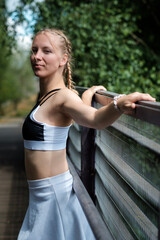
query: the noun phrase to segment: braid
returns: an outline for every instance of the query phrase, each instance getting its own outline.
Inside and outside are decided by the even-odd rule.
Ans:
[[[68,88],[71,89],[72,87],[72,77],[70,64],[71,63],[67,62],[67,78]]]
[[[47,33],[54,34],[59,36],[61,41],[61,48],[64,54],[65,53],[66,53],[68,57],[68,60],[64,68],[63,73],[63,77],[65,82],[67,82],[67,87],[71,90],[78,94],[78,93],[75,89],[74,82],[72,80],[72,73],[71,66],[72,62],[71,51],[72,50],[71,43],[67,36],[65,35],[63,31],[56,29],[45,29],[40,31],[35,35],[38,35],[40,33]]]
[[[67,80],[68,88],[75,92],[76,94],[77,92],[75,89],[75,84],[72,80],[72,74],[71,67],[69,62],[67,62]]]

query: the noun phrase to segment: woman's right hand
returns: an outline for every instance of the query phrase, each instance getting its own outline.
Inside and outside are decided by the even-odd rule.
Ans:
[[[135,92],[130,94],[120,97],[122,98],[117,99],[117,105],[119,110],[124,113],[124,112],[126,113],[131,111],[136,108],[136,102],[141,101],[150,101],[154,102],[157,100],[151,96],[152,95],[145,93]]]

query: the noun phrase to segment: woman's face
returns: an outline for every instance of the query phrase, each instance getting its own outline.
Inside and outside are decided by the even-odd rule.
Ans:
[[[60,46],[60,41],[59,36],[48,34],[42,34],[42,33],[37,35],[33,41],[32,45],[32,49],[31,58],[30,56],[32,68],[36,76],[40,78],[50,77],[54,76],[56,72],[61,70],[61,73],[64,65],[66,64],[67,58],[66,54],[62,54],[62,52]]]

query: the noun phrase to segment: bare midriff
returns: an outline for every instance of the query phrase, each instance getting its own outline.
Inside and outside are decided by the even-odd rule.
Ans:
[[[32,180],[41,179],[58,175],[59,174],[66,172],[68,169],[68,164],[66,158],[66,149],[53,151],[49,151],[33,150],[25,149],[25,161],[26,175],[28,180]]]

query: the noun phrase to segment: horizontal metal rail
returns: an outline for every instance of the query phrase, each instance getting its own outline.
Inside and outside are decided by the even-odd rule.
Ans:
[[[129,114],[127,115],[130,115],[138,119],[160,126],[160,102],[141,101],[138,101],[136,104],[136,108]],[[113,102],[113,98],[118,95],[117,93],[106,91],[97,91],[95,95],[95,100],[98,104],[99,103],[104,106],[104,105],[108,105],[112,100]],[[81,87],[76,87],[76,88],[80,93],[81,95],[86,89],[87,91],[87,88]],[[105,99],[104,97],[105,95]]]
[[[138,101],[136,104],[136,108],[129,114],[127,115],[130,115],[138,119],[140,119],[147,122],[160,126],[160,103],[158,102],[142,101]],[[101,104],[102,105],[106,105],[110,102],[113,101],[114,96],[118,95],[115,93],[104,91],[97,91],[97,93],[95,96],[95,101]],[[102,96],[106,96],[108,98],[100,97]]]
[[[158,215],[160,220],[160,181],[159,177],[160,157],[160,102],[140,101],[136,103],[136,109],[132,111],[128,114],[124,114],[109,127],[103,130],[96,130],[90,129],[74,124],[69,133],[68,146],[68,154],[73,165],[75,165],[79,175],[90,196],[93,200],[92,204],[87,204],[87,200],[86,195],[81,193],[83,187],[78,179],[76,181],[75,190],[85,212],[89,222],[97,239],[154,239],[156,240],[160,238],[160,228],[158,221]],[[102,106],[108,105],[117,94],[106,91],[97,91],[94,97],[94,107],[98,109]],[[93,221],[94,218],[101,219],[98,226],[101,231],[96,232],[96,220]],[[95,203],[98,213],[91,214],[93,201]],[[81,95],[87,88],[76,87]],[[102,228],[105,233],[101,234]],[[104,222],[107,229],[104,228]],[[79,189],[79,183],[81,186]]]

